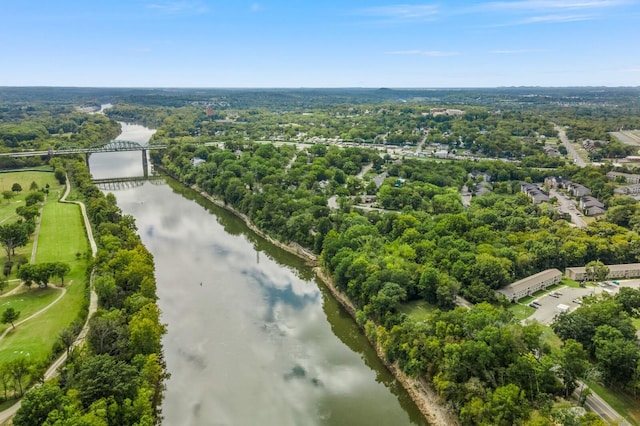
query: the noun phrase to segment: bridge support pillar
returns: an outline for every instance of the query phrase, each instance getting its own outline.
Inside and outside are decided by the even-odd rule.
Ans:
[[[143,174],[146,179],[148,176],[148,166],[147,151],[146,149],[142,149],[142,158]]]
[[[88,153],[85,153],[85,163],[88,170],[90,170],[90,163],[89,161],[90,153],[86,152]]]

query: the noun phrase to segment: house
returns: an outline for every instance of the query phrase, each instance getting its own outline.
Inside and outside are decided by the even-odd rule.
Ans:
[[[198,157],[195,157],[191,159],[190,162],[192,166],[197,167],[206,162],[206,160]]]
[[[474,171],[475,172],[472,172],[468,173],[467,177],[476,181],[478,181],[481,177],[483,181],[487,182],[491,182],[491,175],[487,173]]]
[[[603,203],[596,198],[594,197],[589,196],[585,196],[580,199],[579,205],[582,210],[587,209],[587,208],[596,206],[597,207],[603,208],[605,207]]]
[[[631,174],[616,172],[609,172],[605,175],[612,181],[615,181],[619,179],[631,184],[640,184],[640,175],[636,174]]]
[[[605,140],[597,140],[585,139],[583,142],[583,146],[588,152],[592,153],[596,151],[596,149],[597,149],[608,144],[609,142]]]
[[[594,217],[596,216],[600,216],[606,214],[606,209],[596,206],[592,206],[584,209],[584,212],[585,216]]]
[[[521,182],[521,188],[522,192],[528,195],[532,200],[534,204],[539,204],[543,202],[548,202],[549,200],[548,194],[545,193],[534,184],[525,182]]]
[[[545,178],[544,184],[554,189],[562,188],[566,188],[566,185],[571,183],[570,181],[560,176],[554,177],[556,176],[553,176]]]
[[[606,278],[606,279],[621,278],[629,278],[640,277],[640,263],[635,263],[631,264],[626,264],[606,265],[610,271]],[[570,267],[565,269],[565,275],[569,278],[576,281],[582,281],[587,279],[586,267]]]
[[[635,195],[640,194],[640,184],[632,184],[634,185],[630,185],[614,189],[614,193],[618,194],[627,195]]]
[[[543,150],[548,157],[555,158],[561,156],[560,152],[554,147],[546,145],[544,147],[543,145]]]
[[[513,302],[527,296],[531,295],[537,291],[545,289],[552,285],[559,283],[562,278],[562,273],[557,269],[548,269],[515,282],[503,288],[496,291],[496,293],[504,295],[509,300]]]
[[[435,151],[434,156],[437,158],[445,159],[448,158],[448,154],[449,155],[447,150],[441,149],[442,150]]]
[[[590,194],[591,194],[591,190],[589,188],[577,183],[569,182],[568,182],[566,186],[566,187],[568,191],[572,196],[577,197],[577,198],[586,196]]]

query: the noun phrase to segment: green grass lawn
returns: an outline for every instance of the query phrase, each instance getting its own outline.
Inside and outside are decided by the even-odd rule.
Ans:
[[[519,321],[527,318],[532,315],[535,311],[535,309],[527,305],[528,304],[523,302],[521,303],[513,303],[509,306],[508,310],[513,313],[515,319]]]
[[[574,288],[578,288],[580,287],[579,282],[567,278],[563,278],[560,283],[560,286],[566,286]]]
[[[403,313],[407,314],[408,317],[414,321],[420,321],[425,320],[428,315],[436,309],[436,307],[422,300],[418,300],[416,301],[412,301],[401,305],[399,310]]]
[[[0,313],[10,307],[20,312],[20,316],[17,321],[23,320],[48,305],[61,295],[60,291],[53,289],[41,289],[36,286],[32,286],[30,290],[24,285],[24,290],[12,295],[0,298]],[[8,328],[12,328],[10,324],[0,324],[0,335]]]
[[[640,426],[640,399],[634,399],[631,395],[621,392],[616,392],[597,383],[592,381],[586,381],[587,385],[590,387],[613,408],[628,421],[633,425]]]
[[[68,263],[72,269],[76,263],[83,263],[85,260],[79,260],[76,254],[80,253],[83,257],[89,247],[82,220],[80,207],[74,204],[58,203],[47,203],[43,210],[43,214],[40,226],[40,234],[38,240],[38,246],[36,256],[36,263],[49,262],[58,261]]]
[[[42,211],[36,257],[36,263],[60,261],[70,265],[70,272],[65,278],[65,285],[67,292],[64,298],[40,315],[20,325],[0,341],[0,363],[28,354],[31,360],[42,361],[49,359],[54,345],[61,330],[76,320],[84,302],[85,294],[85,274],[87,263],[85,256],[89,248],[79,206],[57,202],[64,189],[55,179],[53,173],[29,172],[0,174],[1,181],[10,188],[15,183],[19,183],[24,190],[14,198],[7,208],[0,210],[0,219],[11,220],[16,208],[28,193],[31,182],[35,181],[40,187],[50,184],[50,192]],[[14,307],[21,312],[21,320],[47,305],[57,298],[60,293],[54,289],[43,291],[34,287],[29,294],[24,292],[4,298],[0,298],[0,305],[11,300]],[[17,255],[30,260],[32,243],[16,251]],[[0,256],[0,262],[4,262],[7,256]],[[55,278],[54,284],[59,284],[59,279]],[[3,325],[0,332],[8,327]]]

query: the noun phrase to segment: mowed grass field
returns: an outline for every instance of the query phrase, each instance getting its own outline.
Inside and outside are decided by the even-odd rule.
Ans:
[[[59,203],[58,199],[63,192],[64,187],[57,182],[52,173],[24,172],[1,174],[0,175],[10,186],[15,182],[20,183],[23,188],[22,194],[11,201],[13,212],[20,204],[20,196],[23,201],[33,180],[41,187],[49,183],[50,187],[49,195],[43,208],[38,235],[35,263],[52,262],[64,262],[70,266],[70,272],[65,278],[66,295],[46,311],[11,330],[0,342],[0,364],[15,358],[28,356],[31,361],[43,362],[48,360],[61,330],[76,320],[84,302],[86,280],[85,273],[87,263],[86,254],[89,248],[79,206],[72,204]],[[51,289],[40,289],[33,285],[32,290],[20,289],[13,295],[0,297],[0,313],[4,311],[4,304],[8,303],[21,313],[19,321],[47,306],[57,299],[61,290]],[[61,285],[59,278],[53,278],[52,284]],[[31,253],[31,246],[21,249],[28,252],[28,260]],[[0,333],[11,326],[2,324]],[[6,261],[6,254],[2,253],[0,261]],[[12,213],[5,209],[5,216],[0,216],[5,218]]]

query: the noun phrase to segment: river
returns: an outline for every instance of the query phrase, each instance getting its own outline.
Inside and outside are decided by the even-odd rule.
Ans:
[[[177,183],[168,180],[142,183],[136,187],[113,191],[123,212],[135,217],[141,239],[155,258],[159,301],[163,322],[169,326],[163,342],[169,378],[162,411],[165,425],[329,425],[427,425],[410,397],[382,364],[353,320],[302,261],[266,242],[248,229],[239,219]],[[92,154],[90,168],[94,178],[143,176],[140,152]],[[137,125],[125,125],[119,139],[146,142],[154,131]]]

